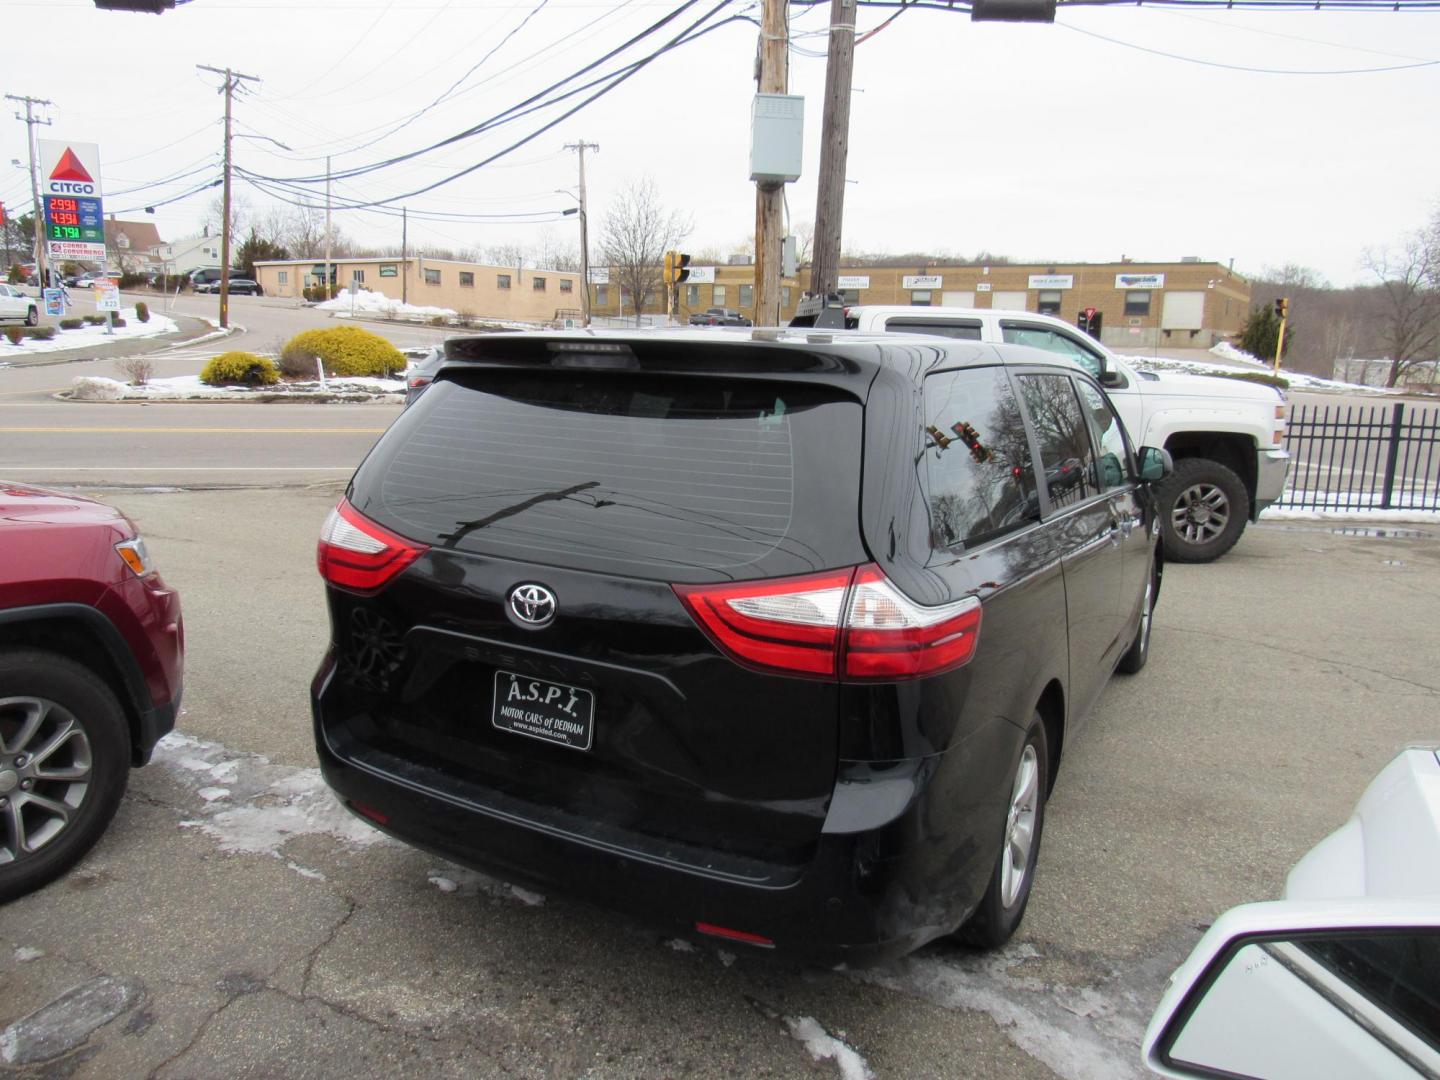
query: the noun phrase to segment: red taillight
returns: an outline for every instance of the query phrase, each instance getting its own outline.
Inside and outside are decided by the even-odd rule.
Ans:
[[[432,381],[432,377],[426,376],[416,376],[409,379],[407,384],[409,388],[414,389],[428,385]]]
[[[358,593],[374,592],[386,584],[428,550],[428,546],[408,540],[386,529],[358,512],[346,499],[342,498],[323,524],[317,551],[317,564],[321,575],[331,585]]]
[[[934,674],[963,665],[974,655],[981,618],[981,601],[972,597],[935,608],[915,604],[898,591],[874,564],[798,577],[711,586],[674,586],[676,593],[715,645],[740,664],[758,670],[813,677],[893,681]]]
[[[702,922],[696,922],[695,931],[705,935],[767,948],[775,948],[773,940],[760,935]]]
[[[365,804],[351,801],[349,805],[356,813],[381,825],[388,825],[389,821],[388,816],[382,812]]]

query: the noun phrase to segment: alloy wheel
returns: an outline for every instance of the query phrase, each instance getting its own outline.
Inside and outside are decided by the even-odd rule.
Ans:
[[[90,742],[81,724],[70,711],[54,701],[36,697],[0,698],[0,865],[14,863],[40,852],[73,822],[90,789],[93,763]]]
[[[1221,488],[1204,482],[1188,486],[1178,496],[1172,510],[1172,522],[1176,533],[1185,540],[1192,543],[1205,543],[1213,541],[1223,533],[1230,519],[1231,509],[1229,499]]]
[[[1040,792],[1038,756],[1034,746],[1028,743],[1023,751],[1015,778],[1007,820],[1005,848],[1001,865],[1001,902],[1008,909],[1021,894],[1031,866],[1031,854],[1035,838]]]

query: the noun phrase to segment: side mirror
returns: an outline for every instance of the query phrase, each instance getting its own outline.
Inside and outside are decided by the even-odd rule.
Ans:
[[[1142,446],[1139,452],[1140,477],[1142,481],[1153,482],[1162,480],[1173,473],[1174,467],[1172,456],[1167,450],[1149,446]]]
[[[1109,388],[1122,388],[1126,385],[1123,377],[1119,372],[1111,370],[1103,367],[1099,380],[1102,386]]]
[[[1440,1075],[1440,917],[1433,901],[1370,899],[1358,901],[1260,903],[1233,908],[1220,917],[1174,975],[1144,1038],[1144,1062],[1154,1073],[1171,1078],[1262,1077],[1268,1080],[1298,1080],[1322,1076],[1421,1077]]]

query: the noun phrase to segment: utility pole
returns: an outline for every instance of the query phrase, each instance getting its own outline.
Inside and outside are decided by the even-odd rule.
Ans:
[[[580,240],[582,271],[582,325],[589,328],[591,321],[591,310],[588,245],[588,224],[585,169],[585,153],[587,149],[598,152],[599,144],[587,143],[582,139],[574,144],[566,144],[564,149],[577,151],[578,155],[578,189]]]
[[[29,154],[29,171],[31,183],[33,206],[33,229],[37,274],[42,291],[49,283],[46,273],[45,252],[45,243],[43,236],[44,209],[40,199],[37,172],[37,151],[34,133],[35,124],[52,124],[50,119],[37,119],[33,113],[33,107],[39,105],[48,106],[52,104],[49,100],[6,94],[6,99],[24,103],[25,111],[23,118],[17,110],[14,116],[27,124],[27,147]]]
[[[402,206],[402,251],[401,260],[402,304],[408,303],[408,208]]]
[[[755,273],[756,295],[755,325],[780,325],[780,273],[781,251],[784,235],[784,183],[756,182]],[[758,92],[764,94],[785,94],[788,90],[788,33],[786,0],[765,0],[762,7],[761,32],[757,78]]]
[[[837,290],[848,148],[848,132],[852,88],[856,8],[855,0],[832,0],[830,20],[820,166],[810,283],[810,293],[823,297]]]
[[[219,298],[219,325],[223,330],[229,327],[228,313],[231,236],[232,142],[232,107],[233,91],[240,81],[260,82],[259,78],[234,72],[230,68],[220,69],[204,65],[196,65],[197,69],[223,75],[225,80],[221,92],[225,95],[222,215],[221,230],[221,272]]]
[[[324,297],[327,301],[333,297],[330,290],[331,280],[331,257],[332,253],[331,238],[332,234],[331,225],[331,156],[327,155],[326,160],[326,193],[325,226],[324,279],[323,287]]]

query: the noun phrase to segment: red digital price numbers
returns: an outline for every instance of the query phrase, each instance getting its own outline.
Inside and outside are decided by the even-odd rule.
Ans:
[[[60,213],[67,212],[73,215],[78,214],[78,203],[76,199],[58,198],[52,198],[48,200],[53,213],[51,214],[56,220],[60,220]]]
[[[80,222],[78,213],[52,210],[51,217],[53,223],[59,225],[79,226]]]

